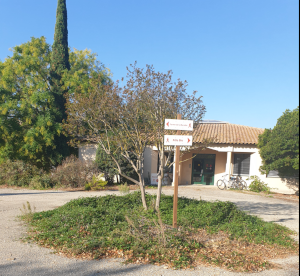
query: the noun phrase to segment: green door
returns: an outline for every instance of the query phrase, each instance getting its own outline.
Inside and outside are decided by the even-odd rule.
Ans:
[[[193,158],[192,165],[192,184],[199,184],[212,185],[214,184],[214,180],[215,160],[215,155],[213,154],[198,154]]]

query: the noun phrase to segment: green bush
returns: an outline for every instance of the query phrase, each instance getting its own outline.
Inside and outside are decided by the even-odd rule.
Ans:
[[[29,184],[29,188],[42,190],[43,189],[48,189],[53,187],[53,183],[50,175],[48,174],[41,174],[43,175],[38,175],[33,177],[30,182]]]
[[[8,160],[6,161],[1,163],[0,170],[0,185],[16,186],[23,187],[28,187],[32,179],[33,178],[43,173],[43,171],[35,166],[33,165],[27,164],[23,161],[19,160],[15,161]]]
[[[100,173],[96,164],[92,162],[85,162],[72,155],[63,160],[62,164],[53,169],[48,173],[32,165],[19,160],[15,161],[8,160],[0,164],[0,185],[27,187],[34,189],[46,189],[56,187],[72,187],[70,188],[84,187],[86,183],[91,182],[93,175],[97,175]],[[96,186],[92,189],[100,189],[107,184],[98,181]]]
[[[139,191],[122,196],[111,195],[96,197],[90,197],[75,199],[56,209],[44,212],[34,213],[29,225],[33,226],[30,238],[47,247],[53,247],[60,252],[77,254],[86,253],[96,258],[107,256],[108,252],[115,252],[121,249],[123,254],[127,253],[127,261],[134,262],[138,259],[147,259],[151,263],[165,263],[177,268],[189,266],[198,255],[194,254],[201,248],[208,248],[209,244],[204,245],[196,240],[199,233],[197,229],[205,229],[206,233],[211,234],[221,231],[228,234],[230,239],[234,239],[251,243],[282,246],[297,250],[299,245],[290,236],[293,232],[286,227],[270,222],[266,222],[256,216],[252,216],[240,210],[233,202],[208,202],[203,200],[199,201],[186,198],[178,198],[178,230],[171,227],[173,219],[173,196],[162,195],[160,212],[154,212],[155,195],[146,194],[146,201],[150,208],[146,211],[142,208],[141,195]],[[224,259],[223,265],[227,266],[228,259],[234,259],[238,257],[234,254]],[[242,260],[239,265],[243,266]],[[245,255],[247,261],[249,256]],[[208,252],[208,256],[212,255]]]
[[[255,192],[260,193],[258,192],[263,192],[270,193],[270,187],[268,187],[268,185],[262,181],[259,177],[255,175],[256,176],[250,176],[247,180],[251,179],[252,180],[250,185],[249,186],[249,190]]]
[[[103,188],[107,185],[108,181],[106,181],[102,180],[103,174],[102,174],[97,177],[94,174],[92,178],[92,179],[89,183],[85,184],[85,190],[98,190],[105,189]]]
[[[129,185],[128,187],[127,182],[125,182],[125,183],[118,186],[118,189],[121,194],[128,194],[130,190]]]

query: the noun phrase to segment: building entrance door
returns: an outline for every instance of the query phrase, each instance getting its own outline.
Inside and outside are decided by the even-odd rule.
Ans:
[[[191,183],[194,184],[214,185],[214,181],[215,161],[215,154],[199,154],[193,157],[192,166],[192,179]]]

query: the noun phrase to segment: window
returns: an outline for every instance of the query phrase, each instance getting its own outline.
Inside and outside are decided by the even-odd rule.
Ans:
[[[233,174],[238,175],[249,175],[250,171],[250,154],[234,154],[234,165]]]

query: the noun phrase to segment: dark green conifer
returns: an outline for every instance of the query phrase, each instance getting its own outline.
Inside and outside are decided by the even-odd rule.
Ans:
[[[63,70],[70,70],[68,46],[68,40],[67,17],[66,0],[58,0],[57,10],[56,15],[56,21],[54,38],[54,42],[52,48],[51,64],[50,73],[51,78],[50,82],[51,84],[51,88],[54,98],[54,103],[53,110],[56,122],[61,123],[66,117],[66,112],[65,104],[66,102],[65,95],[68,91],[63,87],[63,83],[61,82]],[[62,134],[56,137],[56,147],[61,154],[60,159],[69,155],[70,153],[69,148],[67,144],[68,139]]]
[[[58,3],[56,17],[56,23],[55,27],[54,42],[52,47],[52,51],[51,70],[57,74],[57,76],[61,74],[63,70],[68,69],[69,71],[70,67],[69,61],[68,42],[67,16],[66,0],[58,0]]]

